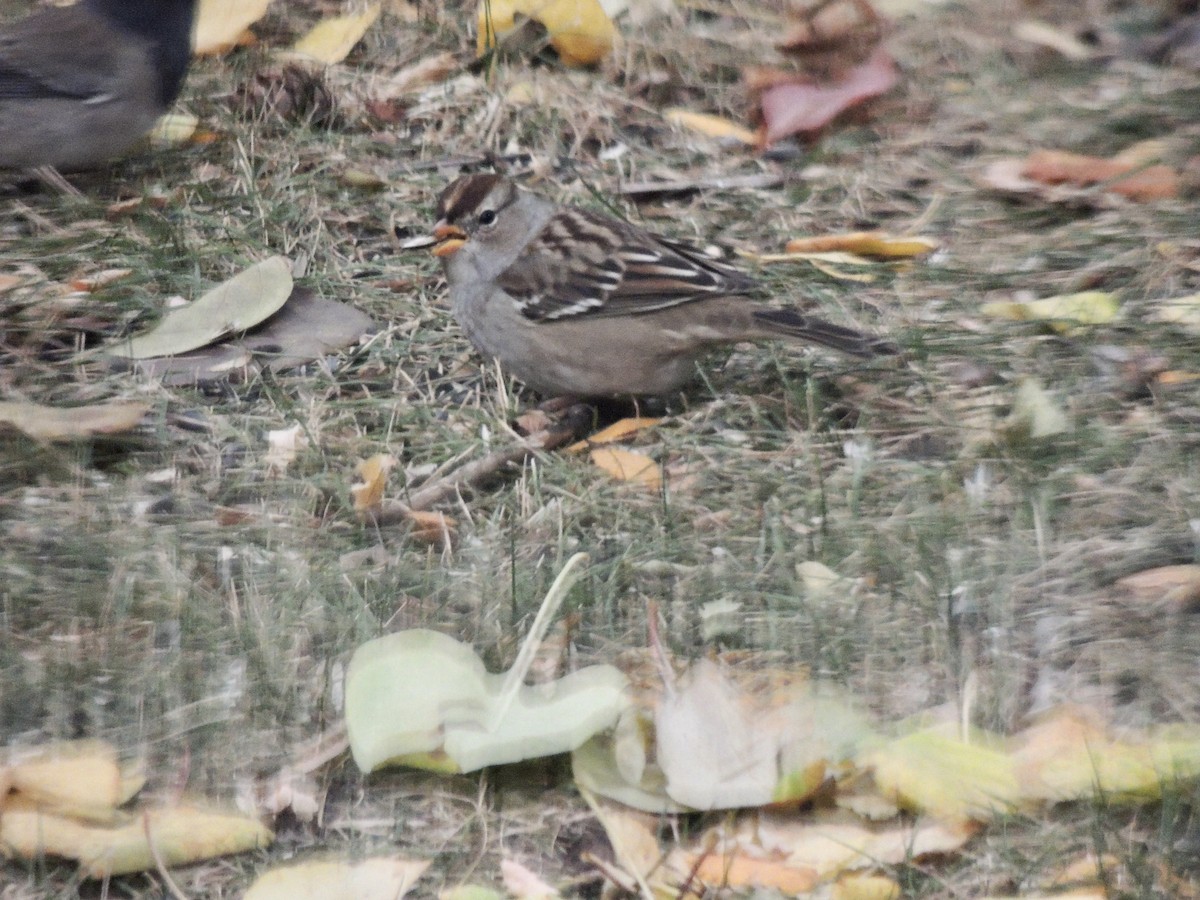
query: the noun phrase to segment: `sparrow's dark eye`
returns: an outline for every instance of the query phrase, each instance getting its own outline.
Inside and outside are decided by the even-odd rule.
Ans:
[[[481,211],[478,217],[478,223],[482,226],[491,226],[496,220],[497,216],[495,211],[490,209],[486,209]]]

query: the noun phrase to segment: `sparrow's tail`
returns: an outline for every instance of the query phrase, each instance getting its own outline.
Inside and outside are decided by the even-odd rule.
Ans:
[[[845,353],[863,358],[885,355],[895,355],[901,352],[896,345],[884,339],[790,310],[760,310],[753,313],[754,320],[770,334],[818,344]]]

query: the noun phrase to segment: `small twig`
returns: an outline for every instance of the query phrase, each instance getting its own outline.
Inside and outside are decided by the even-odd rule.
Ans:
[[[492,478],[507,466],[520,463],[539,452],[555,449],[575,439],[581,428],[582,415],[576,417],[572,408],[560,423],[533,434],[520,443],[488,454],[479,459],[464,463],[436,480],[423,486],[411,494],[406,502],[386,498],[373,515],[367,514],[371,523],[377,527],[402,523],[414,511],[427,510],[464,489],[476,486]],[[589,414],[586,422],[592,421]]]
[[[570,589],[582,574],[580,570],[589,562],[589,555],[584,552],[578,552],[569,559],[552,584],[529,630],[514,662],[506,674],[504,682],[497,696],[487,727],[488,732],[494,732],[506,715],[523,683],[541,642],[553,619]]]
[[[191,900],[173,880],[157,847],[150,828],[150,817],[149,812],[142,813],[143,827],[149,849],[157,870],[164,881],[168,890],[176,900]]]

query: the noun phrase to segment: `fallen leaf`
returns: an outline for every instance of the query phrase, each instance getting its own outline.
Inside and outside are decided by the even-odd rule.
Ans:
[[[882,823],[868,822],[844,811],[821,810],[807,815],[767,811],[746,816],[735,837],[736,843],[750,850],[785,855],[789,866],[815,871],[822,880],[842,872],[876,868],[881,865],[909,864],[925,856],[949,853],[962,847],[978,830],[978,826],[968,822],[940,822],[927,817],[914,820],[895,820]]]
[[[1013,35],[1022,40],[1051,49],[1067,59],[1074,61],[1088,61],[1097,55],[1097,49],[1084,43],[1074,36],[1048,23],[1035,20],[1024,20],[1013,25]]]
[[[388,474],[398,461],[395,457],[388,454],[376,454],[359,463],[355,471],[362,480],[352,485],[350,489],[355,511],[361,515],[377,510],[382,502]]]
[[[1200,605],[1200,565],[1192,564],[1161,566],[1117,579],[1115,584],[1143,602],[1168,604],[1182,611],[1193,609]]]
[[[871,751],[858,762],[863,766],[872,768],[876,785],[884,796],[907,808],[930,813],[949,821],[975,820],[982,821],[1013,810],[1021,797],[1013,761],[996,740],[986,736],[976,735],[968,742],[937,729],[926,729],[894,740]]]
[[[197,55],[211,55],[225,52],[240,43],[247,28],[263,16],[272,0],[199,0],[192,39],[193,52]]]
[[[707,137],[732,140],[746,145],[755,146],[758,141],[758,136],[754,131],[723,117],[710,114],[699,113],[680,108],[675,107],[664,110],[662,114],[666,121]]]
[[[1179,326],[1193,334],[1200,334],[1200,294],[1193,294],[1175,298],[1162,300],[1157,303],[1150,317],[1155,321]]]
[[[369,316],[348,304],[323,298],[307,288],[295,286],[284,306],[267,320],[236,339],[188,353],[138,360],[137,369],[149,377],[162,379],[167,384],[202,384],[229,379],[256,366],[265,366],[269,371],[280,372],[300,366],[333,353],[371,331],[375,324]]]
[[[415,510],[409,510],[405,511],[405,518],[412,524],[408,536],[423,543],[442,546],[453,540],[457,523],[455,519],[440,512]]]
[[[380,15],[380,5],[374,2],[359,12],[324,19],[294,43],[288,55],[297,55],[327,65],[341,63]]]
[[[1080,330],[1078,326],[1091,326],[1110,323],[1120,316],[1120,301],[1116,294],[1097,290],[1024,301],[996,301],[983,304],[980,310],[983,315],[1017,321],[1044,321],[1059,333],[1074,333]]]
[[[615,720],[625,706],[626,677],[612,666],[594,665],[579,669],[550,684],[520,685],[514,703],[501,709],[507,674],[491,675],[471,648],[446,635],[422,628],[389,635],[361,645],[352,657],[346,680],[346,723],[354,760],[365,773],[394,760],[413,762],[407,757],[444,750],[453,770],[474,771],[482,767],[570,751]],[[438,672],[436,681],[430,680],[429,672]]]
[[[574,454],[593,446],[613,443],[660,424],[664,420],[660,418],[640,417],[632,417],[619,420],[581,441],[575,443],[567,447],[564,452]],[[525,429],[528,434],[530,429]]]
[[[850,875],[839,879],[833,888],[831,900],[900,900],[902,893],[901,886],[893,879],[882,876],[862,876]]]
[[[300,424],[296,424],[288,428],[268,431],[268,450],[264,458],[269,474],[273,476],[282,475],[290,464],[296,457],[298,451],[307,445],[308,440],[303,428]]]
[[[372,82],[371,97],[377,101],[386,101],[446,80],[460,65],[454,54],[447,51],[440,51],[403,68],[381,81]]]
[[[131,275],[133,270],[126,268],[113,268],[83,276],[73,277],[68,283],[73,290],[91,292],[126,278]]]
[[[1175,171],[1164,165],[1152,165],[1141,169],[1138,161],[1100,158],[1062,151],[1044,149],[1035,151],[1026,158],[1019,173],[1024,177],[1050,185],[1066,183],[1083,187],[1103,183],[1105,191],[1116,193],[1139,202],[1144,202],[1175,197],[1179,192],[1179,177]]]
[[[75,819],[48,813],[31,800],[9,799],[0,818],[0,842],[9,852],[30,860],[50,855],[78,860],[86,877],[99,879],[153,868],[156,864],[149,841],[153,840],[155,849],[166,865],[175,866],[266,846],[273,838],[271,832],[255,820],[236,814],[204,810],[194,807],[174,807],[143,811],[129,816],[126,823],[117,827],[102,827],[83,823]]]
[[[125,433],[136,429],[150,408],[148,403],[120,401],[74,407],[51,407],[38,404],[0,401],[0,432],[6,424],[38,441],[63,442],[87,438],[99,435]]]
[[[787,896],[798,896],[810,892],[820,882],[816,872],[809,868],[748,855],[720,853],[678,855],[673,853],[669,864],[677,871],[682,870],[681,861],[688,867],[688,873],[703,885],[720,893],[726,890],[776,891]]]
[[[1020,440],[1029,439],[1038,440],[1072,431],[1072,425],[1066,413],[1036,378],[1026,378],[1020,383],[1010,414],[1003,424],[1004,430],[1009,436]]]
[[[281,308],[292,293],[291,265],[284,257],[276,256],[255,264],[208,292],[196,301],[166,314],[155,327],[144,333],[125,339],[106,348],[110,354],[136,360],[182,353],[205,346],[226,335],[244,331],[262,322]]]
[[[471,884],[463,884],[439,892],[436,900],[506,900],[505,894],[486,886]]]
[[[615,29],[599,0],[482,0],[478,12],[477,55],[482,56],[496,47],[518,27],[518,17],[535,21],[546,29],[551,44],[565,66],[574,67],[595,65],[610,54],[615,40]]]
[[[938,248],[938,242],[925,237],[901,238],[877,231],[869,231],[835,235],[816,236],[792,239],[785,246],[786,253],[821,253],[833,251],[842,251],[865,257],[878,257],[886,259],[919,256],[929,254]]]
[[[504,858],[500,862],[501,875],[504,885],[509,894],[519,900],[551,900],[560,896],[559,892],[521,863],[511,858]]]
[[[148,134],[149,139],[158,146],[167,147],[176,147],[184,145],[191,141],[197,132],[199,120],[195,115],[181,112],[171,112],[160,117]]]
[[[847,71],[838,81],[828,84],[789,82],[777,83],[763,89],[759,97],[759,104],[764,126],[760,144],[769,145],[794,134],[809,134],[822,128],[844,111],[890,90],[898,80],[897,69],[889,54],[880,47],[863,63]]]
[[[91,809],[113,809],[128,801],[132,797],[118,760],[116,748],[107,742],[96,740],[80,740],[40,746],[30,750],[10,753],[8,764],[8,783],[32,802],[55,807],[59,813],[75,808]]]
[[[313,861],[274,868],[257,878],[243,896],[245,900],[396,900],[406,895],[428,867],[430,862],[380,857],[355,862],[341,861]]]
[[[617,447],[600,447],[592,450],[590,454],[591,463],[618,480],[639,484],[656,490],[661,487],[663,477],[661,467],[651,458],[643,454]]]
[[[1112,799],[1156,799],[1162,796],[1163,788],[1179,780],[1195,779],[1200,772],[1200,735],[1194,726],[1161,729],[1117,740],[1110,736],[1101,722],[1080,707],[1064,706],[1047,713],[1031,726],[1011,739],[1012,754],[1023,796],[1032,799],[1056,802],[1090,797],[1100,792]]]

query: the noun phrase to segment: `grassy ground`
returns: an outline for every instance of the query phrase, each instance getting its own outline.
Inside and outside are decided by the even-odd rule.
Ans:
[[[1125,725],[1200,717],[1200,635],[1187,611],[1133,603],[1111,586],[1114,578],[1158,564],[1195,561],[1200,510],[1200,381],[1159,387],[1138,374],[1154,356],[1169,370],[1195,370],[1197,338],[1151,321],[1155,299],[1198,290],[1200,252],[1193,201],[1081,208],[1009,201],[976,184],[986,161],[1044,146],[1109,154],[1145,137],[1166,137],[1169,162],[1182,163],[1196,151],[1196,76],[1128,61],[1070,65],[1016,42],[1008,27],[1030,11],[1012,3],[949,5],[900,22],[889,43],[904,69],[903,84],[863,118],[780,161],[723,149],[665,126],[653,109],[671,103],[739,115],[736,70],[701,60],[751,55],[752,41],[706,44],[686,30],[632,37],[619,63],[592,74],[512,62],[423,101],[394,124],[371,122],[354,103],[332,128],[233,113],[227,97],[266,62],[256,50],[196,64],[181,103],[221,134],[214,144],[139,155],[77,180],[83,202],[12,184],[0,187],[0,273],[25,272],[23,285],[0,295],[0,395],[52,404],[139,397],[155,407],[138,436],[63,448],[0,436],[0,738],[11,745],[96,734],[149,759],[153,790],[230,798],[336,720],[339,682],[350,651],[363,640],[401,627],[433,626],[473,643],[495,667],[507,664],[545,589],[571,552],[588,549],[594,564],[571,598],[576,659],[612,661],[645,644],[647,602],[660,603],[671,649],[682,659],[705,654],[699,607],[721,597],[744,603],[744,628],[721,644],[776,658],[847,686],[884,721],[961,701],[969,678],[976,724],[1006,730],[1049,703],[1074,699]],[[612,481],[576,456],[552,455],[444,509],[460,523],[452,549],[357,524],[347,491],[358,459],[390,451],[414,487],[437,467],[508,440],[512,415],[531,401],[475,357],[450,319],[433,259],[399,250],[399,238],[428,229],[436,193],[464,157],[518,153],[543,190],[584,204],[615,197],[623,178],[804,171],[788,188],[671,196],[624,212],[677,236],[772,251],[793,235],[874,227],[936,235],[946,248],[929,261],[858,285],[798,267],[763,271],[781,301],[819,305],[830,318],[891,336],[909,353],[904,365],[867,366],[784,347],[745,347],[710,362],[664,424],[636,441],[673,472],[661,495]],[[387,845],[436,862],[423,896],[463,880],[495,881],[502,853],[568,885],[600,830],[559,770],[450,780],[395,771],[365,779],[345,760],[322,775],[326,810],[319,826],[281,819],[272,850],[177,873],[189,896],[233,896],[264,866],[318,848],[351,855]],[[373,314],[384,329],[366,346],[298,372],[210,390],[162,387],[72,356],[151,320],[167,296],[191,296],[273,252],[307,262],[303,283]],[[908,897],[965,897],[1025,889],[1067,854],[1103,847],[1121,856],[1127,897],[1194,896],[1198,836],[1188,793],[1133,811],[1074,808],[989,831],[946,867],[902,871]],[[341,99],[438,49],[469,58],[471,13],[459,4],[424,6],[413,23],[385,17],[329,87]],[[980,316],[980,303],[1025,291],[1041,296],[1090,287],[1119,292],[1124,320],[1071,337]],[[1037,377],[1071,416],[1072,430],[1045,443],[1014,439],[1001,427],[1022,380]],[[95,896],[65,865],[4,863],[0,897]],[[311,440],[284,477],[267,475],[265,433],[300,423]],[[835,602],[809,600],[795,566],[819,560],[857,585]],[[261,32],[280,44],[319,18],[318,4],[278,4]],[[80,300],[61,301],[58,282],[116,266],[134,274]],[[118,896],[158,896],[155,876],[114,883]],[[114,201],[143,194],[163,198],[116,219],[105,213]],[[344,553],[380,547],[374,564],[345,568]]]

